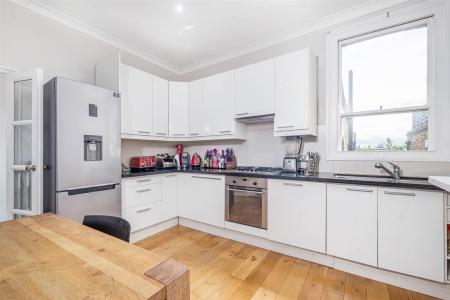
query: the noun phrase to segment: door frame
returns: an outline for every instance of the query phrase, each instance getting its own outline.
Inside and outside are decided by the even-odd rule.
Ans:
[[[6,81],[5,88],[6,92],[5,111],[6,161],[6,178],[5,182],[6,186],[6,217],[12,220],[15,214],[26,216],[38,214],[42,213],[42,204],[43,164],[43,69],[32,69],[34,70],[13,72],[6,75]],[[36,166],[36,170],[32,174],[32,210],[29,211],[25,210],[14,209],[14,158],[14,122],[16,125],[23,124],[32,124],[32,164]],[[32,118],[31,123],[26,121],[14,121],[14,81],[29,80],[32,79]]]

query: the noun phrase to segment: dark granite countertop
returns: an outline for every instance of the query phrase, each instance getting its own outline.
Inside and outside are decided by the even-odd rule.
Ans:
[[[276,174],[244,173],[233,170],[194,169],[184,170],[168,169],[170,170],[158,170],[142,172],[131,173],[127,175],[122,175],[123,178],[137,177],[142,176],[167,174],[170,173],[197,173],[211,175],[224,175],[248,177],[252,177],[289,180],[307,181],[332,183],[364,185],[399,188],[404,188],[428,190],[443,190],[429,183],[426,179],[422,180],[416,180],[419,178],[411,178],[405,177],[401,180],[397,181],[388,177],[374,176],[354,176],[343,174],[338,175],[331,173],[318,173],[311,175],[304,175],[297,173],[289,173],[281,172]]]

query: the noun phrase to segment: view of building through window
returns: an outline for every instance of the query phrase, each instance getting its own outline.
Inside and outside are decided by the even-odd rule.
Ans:
[[[424,151],[428,149],[428,122],[427,73],[428,59],[427,26],[423,25],[378,35],[364,39],[359,38],[355,41],[343,41],[341,46],[341,142],[339,147],[341,151],[375,150],[398,151]]]

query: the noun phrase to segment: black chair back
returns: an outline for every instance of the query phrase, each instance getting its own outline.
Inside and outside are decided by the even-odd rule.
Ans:
[[[129,243],[131,227],[129,222],[119,217],[112,216],[96,215],[86,215],[83,221],[83,225],[84,225],[102,232],[120,239]]]

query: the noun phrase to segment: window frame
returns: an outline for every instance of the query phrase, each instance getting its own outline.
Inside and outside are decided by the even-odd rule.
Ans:
[[[352,22],[348,26],[332,29],[327,35],[327,131],[326,160],[384,160],[407,161],[450,161],[449,150],[449,121],[445,114],[449,113],[448,81],[449,58],[448,51],[449,47],[448,24],[448,5],[441,1],[428,1],[419,5],[413,6],[403,6],[394,10],[385,11],[363,21]],[[428,63],[427,104],[422,106],[415,106],[350,113],[341,113],[342,90],[341,81],[341,52],[342,46],[415,27],[423,26],[427,25],[428,35]],[[379,150],[367,150],[345,151],[340,150],[341,136],[341,122],[344,116],[380,115],[428,110],[428,150],[397,151]]]

